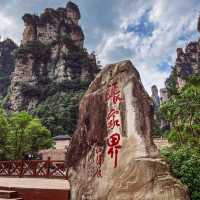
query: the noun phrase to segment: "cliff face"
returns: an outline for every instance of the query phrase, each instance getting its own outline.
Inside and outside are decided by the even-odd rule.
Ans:
[[[194,74],[199,74],[200,76],[200,40],[197,42],[190,42],[186,47],[184,52],[183,49],[179,48],[177,50],[177,57],[175,67],[177,78],[177,88],[181,88],[185,85],[185,81],[188,76]]]
[[[66,7],[67,8],[59,8],[55,10],[50,8],[45,9],[44,13],[43,13],[39,16],[27,14],[24,15],[23,18],[25,24],[25,28],[23,33],[23,37],[22,44],[26,44],[27,42],[39,40],[43,43],[47,43],[47,44],[63,36],[67,36],[74,41],[74,44],[80,47],[83,47],[84,37],[83,31],[79,25],[80,13],[78,6],[71,2],[69,2]]]
[[[0,96],[5,96],[7,92],[7,90],[10,84],[10,76],[14,69],[14,58],[13,53],[16,48],[17,50],[17,45],[11,40],[10,39],[6,39],[5,41],[0,42]]]
[[[78,23],[81,16],[78,6],[71,2],[69,2],[65,8],[52,9],[48,8],[39,16],[28,14],[24,14],[23,19],[25,24],[25,28],[23,34],[23,39],[19,48],[15,55],[16,59],[15,70],[13,74],[12,74],[11,89],[9,97],[9,108],[14,111],[26,110],[31,111],[42,101],[48,96],[48,92],[53,86],[72,81],[89,82],[93,79],[98,70],[96,63],[95,57],[88,54],[85,48],[83,48],[84,40],[84,35],[82,30]]]
[[[170,96],[171,91],[173,94],[173,87],[179,89],[181,89],[186,83],[186,79],[191,75],[200,75],[200,38],[198,41],[192,42],[189,43],[184,50],[182,48],[178,48],[177,51],[177,56],[174,68],[173,69],[169,78],[166,82],[166,86],[168,90],[169,96]],[[197,29],[200,33],[200,16],[197,27]]]
[[[68,173],[71,189],[71,200],[93,199],[98,200],[127,200],[131,199],[138,200],[159,200],[163,199],[178,200],[189,200],[187,189],[177,180],[170,175],[169,168],[165,161],[160,158],[157,150],[152,140],[152,125],[153,111],[152,109],[153,103],[142,85],[139,74],[130,61],[125,61],[115,64],[106,66],[97,76],[90,86],[80,103],[79,116],[79,122],[68,149],[67,158]]]

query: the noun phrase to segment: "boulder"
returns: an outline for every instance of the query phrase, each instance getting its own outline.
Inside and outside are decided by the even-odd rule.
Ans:
[[[68,175],[71,186],[71,200],[168,200],[184,200],[189,199],[187,192],[187,188],[179,181],[171,176],[168,165],[160,157],[157,149],[153,142],[151,134],[152,134],[153,104],[151,99],[146,92],[141,82],[139,74],[130,61],[125,61],[106,66],[97,76],[90,86],[80,103],[79,118],[78,126],[74,134],[66,156],[66,163],[68,171]]]

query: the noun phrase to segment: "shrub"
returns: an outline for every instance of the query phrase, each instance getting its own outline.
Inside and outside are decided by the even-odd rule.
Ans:
[[[174,176],[178,178],[185,184],[188,186],[191,197],[192,200],[199,200],[200,198],[200,152],[198,148],[192,148],[187,146],[183,146],[179,148],[173,148],[163,149],[161,150],[161,154],[167,158],[171,166],[171,170]]]

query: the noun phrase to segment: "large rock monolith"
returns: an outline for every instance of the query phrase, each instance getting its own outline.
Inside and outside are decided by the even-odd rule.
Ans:
[[[71,186],[71,199],[74,200],[184,200],[189,199],[186,188],[176,179],[171,176],[169,170],[168,166],[159,156],[157,149],[152,140],[152,127],[153,111],[152,107],[153,103],[142,85],[139,74],[130,61],[124,61],[119,63],[106,66],[97,76],[91,84],[80,104],[78,128],[75,132],[68,150],[66,162],[67,162],[69,179]]]

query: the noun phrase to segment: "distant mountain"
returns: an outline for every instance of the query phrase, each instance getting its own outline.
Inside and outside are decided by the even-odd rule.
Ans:
[[[16,44],[10,39],[3,40],[5,41],[0,42],[0,96],[5,96],[7,93],[8,88],[10,84],[11,76],[12,71],[13,73],[14,67],[14,55],[13,57],[14,50],[16,50],[18,48]]]
[[[184,50],[182,48],[178,48],[177,51],[177,56],[176,61],[169,78],[167,79],[165,84],[167,89],[168,94],[169,96],[174,93],[178,88],[178,90],[180,89],[186,84],[187,80],[187,78],[191,75],[200,75],[200,38],[198,41],[192,42],[189,43]],[[200,33],[200,16],[197,27],[197,29]]]

